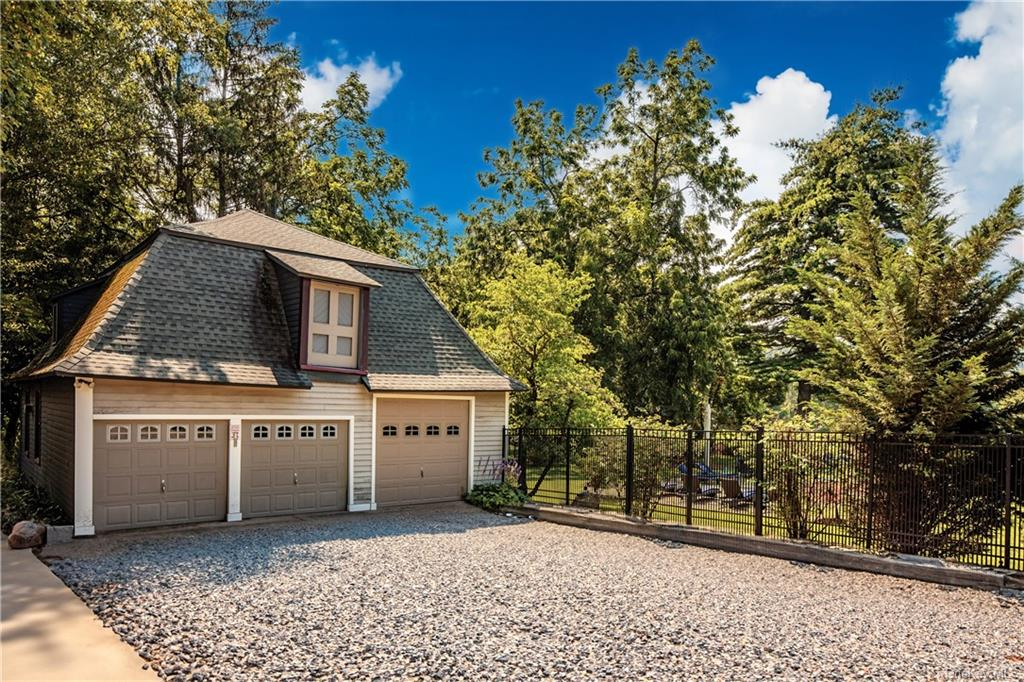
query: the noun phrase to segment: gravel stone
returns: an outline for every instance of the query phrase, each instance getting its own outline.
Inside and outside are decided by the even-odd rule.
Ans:
[[[1014,595],[955,589],[908,580],[841,570],[822,571],[813,566],[488,514],[459,503],[394,511],[313,518],[298,522],[146,534],[116,534],[62,546],[50,567],[166,680],[272,679],[454,679],[477,680],[590,679],[780,679],[795,680],[1024,679],[1024,603]]]

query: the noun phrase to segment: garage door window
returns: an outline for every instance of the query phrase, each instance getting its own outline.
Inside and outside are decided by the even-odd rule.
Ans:
[[[407,425],[405,428],[405,436],[410,437],[415,437],[419,435],[419,425]]]
[[[337,427],[332,424],[327,425],[323,425],[321,428],[321,438],[326,439],[333,439],[337,437]]]
[[[156,425],[143,425],[138,428],[138,438],[140,442],[156,442],[160,441],[160,427]]]
[[[278,425],[276,429],[276,438],[280,440],[289,440],[293,438],[293,427],[290,425]]]
[[[130,430],[128,426],[124,425],[112,425],[107,427],[107,442],[130,442]]]
[[[299,438],[306,440],[315,439],[316,435],[316,429],[314,425],[301,425],[299,428]]]
[[[168,426],[168,441],[188,441],[188,430],[187,426],[179,424]]]
[[[398,433],[397,426],[393,425],[385,425],[382,429],[382,435],[386,437],[395,437]]]
[[[211,425],[197,425],[195,432],[195,439],[198,441],[204,441],[215,440],[215,426]]]
[[[460,427],[457,425],[448,425],[446,430],[447,436],[458,436],[460,433]]]
[[[269,440],[270,436],[270,426],[261,424],[259,425],[254,425],[251,432],[253,440]]]
[[[440,436],[440,427],[437,425],[428,425],[426,428],[426,436]]]

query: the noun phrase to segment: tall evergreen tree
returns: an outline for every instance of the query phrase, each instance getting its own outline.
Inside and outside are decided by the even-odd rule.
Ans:
[[[972,433],[1022,429],[1024,422],[1024,309],[1015,299],[1024,283],[1024,264],[1016,260],[1005,274],[998,274],[992,267],[1009,241],[1024,230],[1021,212],[1024,187],[1014,187],[999,208],[960,237],[954,237],[934,141],[923,137],[915,147],[911,160],[897,175],[897,191],[880,207],[867,192],[856,193],[850,211],[840,219],[844,242],[824,251],[836,263],[834,276],[810,269],[802,273],[807,286],[818,295],[807,319],[795,317],[786,332],[818,349],[815,357],[800,375],[819,386],[850,427],[874,433],[909,432],[926,436],[955,431]],[[899,228],[895,232],[879,215],[887,213]]]
[[[784,179],[784,190],[777,200],[756,202],[745,209],[729,255],[730,290],[739,303],[742,361],[769,403],[781,403],[785,387],[817,352],[813,345],[787,332],[790,319],[810,319],[810,306],[818,294],[799,274],[804,271],[831,273],[834,263],[824,254],[844,238],[843,216],[851,211],[853,197],[864,191],[876,207],[876,218],[890,230],[900,230],[899,219],[889,204],[899,188],[899,175],[916,146],[916,132],[906,126],[901,112],[895,107],[900,92],[885,89],[874,94],[870,104],[858,106],[818,139],[784,141],[781,145],[792,153],[793,166]],[[798,403],[802,411],[810,399],[812,384],[800,379]]]

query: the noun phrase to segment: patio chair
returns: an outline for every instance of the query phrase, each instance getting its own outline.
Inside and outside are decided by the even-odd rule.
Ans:
[[[734,506],[742,506],[754,502],[755,488],[751,487],[747,488],[741,486],[739,480],[735,478],[722,478],[719,481],[723,494],[723,499]]]

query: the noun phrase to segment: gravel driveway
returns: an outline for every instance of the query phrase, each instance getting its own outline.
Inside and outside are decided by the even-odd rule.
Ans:
[[[303,522],[165,534],[111,536],[59,547],[65,556],[51,567],[112,627],[168,679],[450,678],[481,679],[841,679],[1024,679],[1024,606],[989,593],[722,552],[491,515],[460,504],[437,507],[326,518]]]

